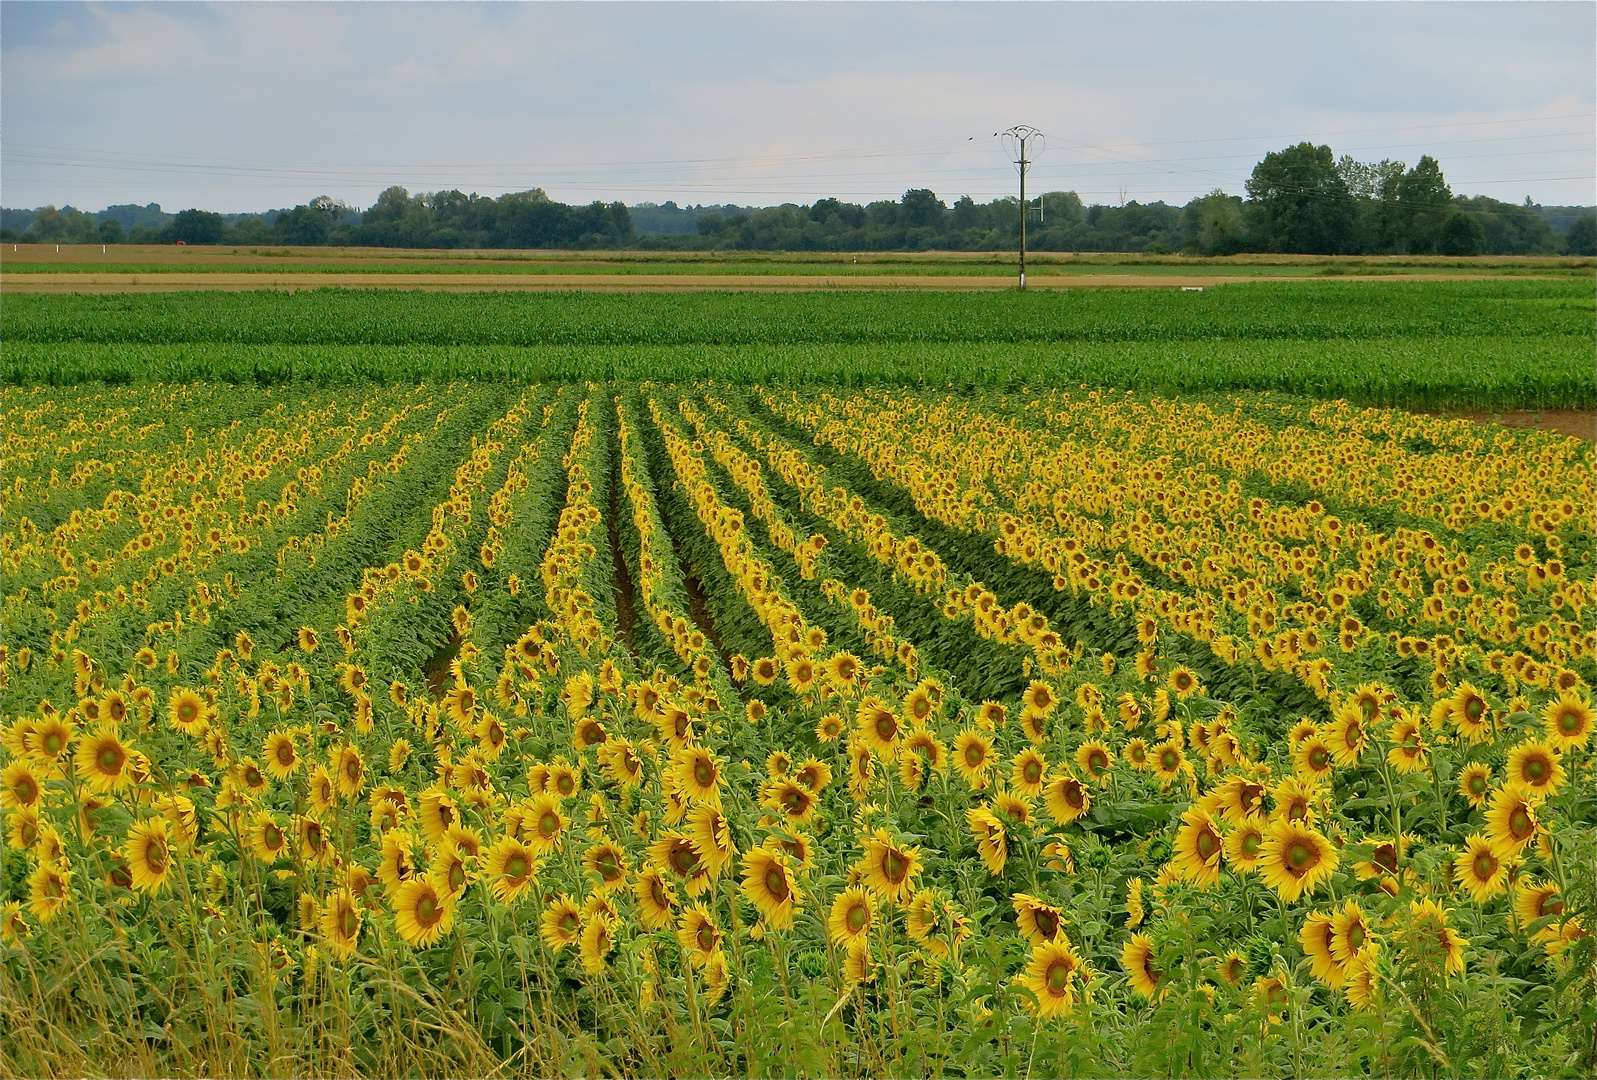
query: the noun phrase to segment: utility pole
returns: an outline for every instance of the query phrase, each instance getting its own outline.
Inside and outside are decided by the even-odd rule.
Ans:
[[[1026,170],[1045,146],[1045,137],[1039,130],[1025,125],[1018,125],[1000,133],[1013,161],[1019,168],[1020,214],[1019,241],[1019,288],[1024,290],[1026,286],[1025,254],[1026,250],[1026,220],[1028,211],[1026,192]],[[1033,158],[1027,159],[1028,143],[1033,144]]]

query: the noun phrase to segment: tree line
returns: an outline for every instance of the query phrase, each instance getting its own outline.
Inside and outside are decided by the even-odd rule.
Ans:
[[[1017,243],[1021,209],[1015,197],[978,203],[966,195],[949,204],[928,189],[911,189],[898,199],[856,204],[834,198],[756,209],[596,202],[580,207],[551,200],[541,188],[491,198],[454,190],[415,194],[395,185],[363,212],[324,195],[289,210],[225,215],[191,208],[156,224],[123,225],[128,219],[148,221],[151,207],[112,207],[98,215],[51,207],[34,212],[5,211],[4,240],[82,243],[286,244],[426,248],[513,248],[816,251],[1011,250]],[[1214,255],[1249,253],[1470,255],[1597,254],[1597,219],[1585,208],[1547,208],[1453,194],[1437,160],[1363,162],[1306,141],[1265,156],[1245,183],[1245,197],[1216,190],[1178,207],[1161,202],[1086,206],[1075,192],[1046,192],[1030,206],[1027,247],[1039,251]],[[32,214],[24,227],[17,213]]]

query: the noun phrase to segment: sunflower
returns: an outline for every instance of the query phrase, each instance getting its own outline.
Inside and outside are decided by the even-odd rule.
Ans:
[[[1217,959],[1217,966],[1221,977],[1232,986],[1237,986],[1246,975],[1248,968],[1247,957],[1240,951],[1233,949],[1226,952],[1224,956]]]
[[[345,744],[334,751],[330,764],[340,795],[346,798],[354,798],[365,788],[364,763],[358,749],[353,744]]]
[[[1338,856],[1330,841],[1318,831],[1291,821],[1277,820],[1268,827],[1259,855],[1259,865],[1262,880],[1287,902],[1295,901],[1306,893],[1311,893],[1332,875],[1338,864]]]
[[[1316,734],[1305,739],[1299,743],[1293,755],[1294,768],[1298,775],[1307,778],[1316,783],[1325,781],[1332,773],[1336,755],[1324,735]]]
[[[1123,947],[1120,956],[1121,966],[1127,973],[1132,991],[1150,1000],[1163,996],[1164,992],[1159,990],[1159,985],[1164,978],[1164,973],[1153,967],[1153,944],[1150,938],[1142,934],[1133,934]]]
[[[308,785],[308,794],[313,807],[318,813],[331,814],[337,805],[338,799],[337,786],[332,777],[323,766],[318,765],[312,773]]]
[[[22,914],[22,905],[20,901],[9,901],[0,906],[0,940],[17,947],[24,938],[28,937],[31,931]]]
[[[723,762],[702,745],[690,744],[677,752],[673,759],[672,768],[675,774],[679,791],[692,803],[700,803],[715,806],[720,806],[720,785]]]
[[[674,890],[659,869],[651,866],[644,869],[634,878],[631,888],[636,901],[639,920],[647,930],[659,930],[670,923],[672,910],[676,902]]]
[[[816,725],[815,732],[818,741],[825,743],[834,741],[839,738],[843,730],[843,722],[841,716],[836,713],[830,713],[820,718]]]
[[[990,804],[993,811],[1001,821],[1005,821],[1006,827],[1035,826],[1036,817],[1029,799],[1011,792],[1000,790],[995,793]]]
[[[102,793],[116,793],[132,785],[133,778],[128,767],[130,757],[128,748],[120,741],[114,721],[104,724],[81,741],[76,749],[75,760],[77,774],[91,791]]]
[[[292,824],[292,831],[298,842],[300,859],[322,867],[334,865],[338,856],[326,825],[313,815],[296,815]]]
[[[1127,743],[1122,752],[1123,759],[1133,768],[1140,771],[1149,769],[1151,765],[1149,757],[1149,750],[1145,740],[1141,738],[1134,738]]]
[[[1003,823],[986,805],[966,810],[967,823],[976,842],[978,853],[989,873],[995,876],[1002,874],[1008,858],[1008,845],[1007,834]]]
[[[1224,840],[1212,816],[1199,807],[1191,807],[1182,814],[1182,824],[1175,837],[1175,855],[1172,865],[1181,877],[1205,889],[1218,883],[1220,866],[1224,850]]]
[[[687,820],[688,832],[694,850],[704,862],[707,871],[711,877],[719,877],[737,855],[737,850],[733,842],[730,822],[718,806],[702,803],[690,809]]]
[[[288,837],[285,831],[271,814],[264,811],[256,812],[247,832],[247,839],[249,850],[259,861],[271,864],[287,852]]]
[[[167,884],[173,865],[168,821],[161,817],[153,817],[131,825],[126,842],[119,851],[130,869],[133,889],[156,894]]]
[[[799,764],[793,773],[793,779],[817,795],[828,786],[832,778],[831,768],[826,764],[812,757]]]
[[[615,922],[609,917],[601,914],[588,917],[583,924],[579,940],[579,952],[585,972],[592,976],[602,973],[607,965],[606,958],[614,946]]]
[[[1020,934],[1034,946],[1061,938],[1064,924],[1063,913],[1060,909],[1028,894],[1018,893],[1012,897],[1012,903],[1017,916],[1017,926]]]
[[[1401,773],[1411,773],[1423,770],[1427,764],[1428,748],[1422,737],[1422,728],[1419,722],[1405,716],[1392,726],[1389,736],[1393,744],[1387,755],[1388,762]]]
[[[623,788],[633,788],[641,784],[643,777],[643,762],[631,741],[623,738],[615,738],[598,749],[598,760],[606,775]]]
[[[530,844],[509,836],[501,838],[488,849],[484,857],[484,869],[495,897],[505,904],[513,903],[528,890],[539,867],[536,853]]]
[[[802,784],[788,777],[772,785],[763,803],[772,810],[783,815],[790,824],[805,824],[813,819],[819,800],[815,794]],[[904,760],[919,762],[918,758],[911,756]]]
[[[974,728],[967,728],[955,738],[953,746],[953,760],[957,770],[973,790],[979,790],[986,787],[988,782],[987,773],[994,763],[993,742],[991,737]]]
[[[750,674],[756,683],[762,686],[769,686],[773,684],[781,670],[780,665],[773,657],[761,657],[752,662],[750,666]]]
[[[1083,966],[1081,958],[1066,939],[1061,938],[1035,944],[1023,976],[1017,977],[1019,983],[1036,996],[1038,1016],[1047,1019],[1068,1014],[1076,1001],[1076,979]]]
[[[1172,740],[1165,740],[1151,749],[1150,756],[1153,771],[1163,784],[1169,784],[1178,778],[1187,764],[1185,756],[1179,744]]]
[[[822,669],[826,677],[833,687],[840,691],[846,691],[854,687],[859,679],[863,670],[860,660],[850,652],[840,650],[823,663]]]
[[[1342,910],[1332,915],[1331,950],[1337,962],[1345,965],[1371,945],[1372,939],[1367,915],[1356,901],[1348,900]]]
[[[1564,772],[1557,756],[1548,742],[1526,741],[1514,747],[1508,754],[1505,786],[1517,788],[1530,798],[1540,801],[1557,793],[1564,780]]]
[[[528,809],[527,819],[530,829],[525,839],[536,855],[542,856],[560,847],[571,822],[562,814],[560,801],[557,795],[545,792],[533,798]]]
[[[204,699],[192,689],[182,688],[174,688],[168,700],[168,718],[173,727],[185,734],[195,738],[202,735],[208,726],[209,712]]]
[[[392,901],[396,931],[407,944],[416,948],[423,948],[434,944],[452,928],[456,912],[456,905],[447,888],[425,876],[405,881],[394,891]]]
[[[1322,800],[1324,792],[1312,782],[1296,776],[1288,776],[1273,788],[1270,793],[1276,804],[1270,820],[1300,823],[1304,825],[1311,825],[1317,820],[1316,803]]]
[[[869,696],[862,700],[856,711],[856,727],[865,744],[874,752],[885,760],[891,760],[896,756],[902,728],[898,715],[879,697]]]
[[[574,766],[563,757],[557,757],[549,766],[544,790],[564,799],[573,798],[581,789],[580,760],[578,766]]]
[[[1313,976],[1332,989],[1340,988],[1346,982],[1346,969],[1343,962],[1337,958],[1333,945],[1335,930],[1333,913],[1314,911],[1307,916],[1300,931],[1299,938],[1304,952],[1310,961]]]
[[[598,876],[597,891],[607,893],[626,885],[629,868],[624,850],[612,841],[606,840],[589,847],[583,856],[582,864],[584,869]]]
[[[1466,890],[1477,903],[1483,903],[1506,889],[1508,865],[1489,841],[1478,832],[1466,838],[1464,850],[1454,859],[1454,880]]]
[[[1370,860],[1356,862],[1354,868],[1358,880],[1374,880],[1397,873],[1403,850],[1412,846],[1415,837],[1405,832],[1399,839],[1381,836],[1368,836],[1365,841],[1373,847]]]
[[[1345,994],[1350,1005],[1357,1011],[1367,1011],[1377,1003],[1379,986],[1376,969],[1380,950],[1378,942],[1372,941],[1369,947],[1348,963]]]
[[[864,883],[880,898],[901,901],[914,889],[914,880],[921,872],[920,847],[904,849],[896,845],[885,831],[879,829],[864,841]]]
[[[1476,808],[1484,806],[1490,796],[1492,788],[1491,769],[1487,764],[1477,762],[1467,765],[1459,772],[1458,791]]]
[[[28,876],[29,894],[28,908],[43,925],[53,921],[71,899],[71,878],[74,872],[63,868],[52,862],[41,861]]]
[[[469,854],[447,839],[431,849],[429,854],[430,868],[429,872],[434,881],[449,892],[450,896],[458,900],[473,879],[472,862],[475,853]]]
[[[1078,766],[1089,778],[1101,784],[1107,783],[1113,763],[1113,756],[1107,746],[1096,740],[1087,740],[1076,750],[1075,759]]]
[[[21,808],[5,816],[5,829],[8,836],[7,842],[9,847],[19,850],[28,850],[41,838],[41,824],[37,809],[33,808]]]
[[[1540,827],[1535,810],[1535,803],[1519,787],[1506,787],[1497,790],[1493,795],[1485,815],[1486,835],[1494,850],[1505,862],[1516,858],[1536,836]]]
[[[1028,797],[1034,797],[1041,794],[1048,767],[1045,757],[1034,747],[1025,747],[1012,760],[1011,782],[1015,790]]]
[[[437,843],[443,839],[450,828],[456,825],[460,820],[458,808],[452,796],[437,787],[422,791],[418,799],[417,817],[424,835],[429,843]]]
[[[1455,726],[1461,736],[1470,743],[1479,743],[1491,740],[1491,710],[1483,693],[1469,681],[1462,681],[1449,700],[1450,713]]]
[[[314,652],[318,647],[319,639],[315,630],[309,627],[302,627],[298,630],[297,639],[298,647],[307,654]]]
[[[1322,736],[1337,765],[1346,767],[1356,764],[1369,742],[1366,713],[1362,711],[1357,702],[1350,702],[1339,710],[1333,722],[1322,732]]]
[[[1086,786],[1073,776],[1065,772],[1059,772],[1048,780],[1043,793],[1044,803],[1055,822],[1061,826],[1066,825],[1080,818],[1090,809],[1092,797]]]
[[[1589,739],[1597,718],[1592,705],[1572,690],[1566,690],[1544,708],[1541,714],[1547,739],[1552,745],[1563,751],[1582,748]]]
[[[568,894],[563,893],[548,903],[540,917],[540,937],[551,950],[557,953],[569,946],[578,942],[582,929],[581,910]]]
[[[650,844],[650,858],[659,869],[677,879],[681,880],[690,896],[697,895],[709,887],[713,880],[703,860],[686,834],[670,830]]]
[[[338,959],[348,959],[356,950],[363,919],[355,898],[347,888],[341,888],[329,894],[321,915],[320,924],[321,939]]]
[[[301,760],[292,735],[288,732],[281,730],[274,730],[267,735],[263,745],[262,755],[266,770],[274,777],[281,780],[290,777],[300,766]]]
[[[444,710],[450,720],[464,730],[472,725],[476,717],[477,702],[475,691],[465,683],[458,682],[445,693],[443,700]]]
[[[682,912],[678,920],[676,935],[684,955],[694,967],[702,967],[721,945],[724,935],[708,911],[701,905],[695,904]]]
[[[402,884],[416,877],[417,871],[413,853],[414,840],[410,833],[400,830],[393,830],[383,835],[381,845],[381,854],[376,876],[391,894]]]
[[[402,737],[395,740],[391,746],[387,758],[388,771],[390,775],[396,775],[404,770],[412,752],[411,746],[407,739]]]
[[[1552,916],[1563,916],[1564,906],[1557,883],[1539,881],[1533,878],[1525,878],[1515,883],[1514,891],[1515,901],[1515,914],[1521,923],[1530,924]],[[1548,927],[1536,935],[1539,938],[1552,928]]]
[[[828,937],[833,943],[852,952],[866,950],[869,946],[869,938],[877,918],[877,904],[873,895],[862,887],[855,886],[846,889],[834,899],[827,922]]]
[[[1410,901],[1410,923],[1404,936],[1408,951],[1417,958],[1440,961],[1446,974],[1456,975],[1464,973],[1465,965],[1463,951],[1469,941],[1448,925],[1446,910],[1435,900],[1425,899]]]

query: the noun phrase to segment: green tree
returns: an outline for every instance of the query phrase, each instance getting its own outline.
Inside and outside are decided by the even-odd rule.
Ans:
[[[1447,220],[1440,232],[1437,247],[1440,254],[1448,256],[1471,256],[1483,254],[1488,246],[1485,226],[1477,216],[1465,213],[1454,213]]]
[[[1409,254],[1428,254],[1436,251],[1443,229],[1451,214],[1452,194],[1438,163],[1428,155],[1423,155],[1417,165],[1409,170],[1395,186],[1401,233],[1401,245]]]
[[[98,238],[102,244],[114,244],[121,243],[124,238],[124,232],[121,222],[115,218],[107,218],[98,227]]]
[[[329,229],[329,222],[327,214],[308,205],[303,204],[280,214],[274,223],[274,229],[286,243],[304,246],[322,245],[326,240]]]
[[[1183,251],[1208,256],[1236,254],[1246,249],[1248,238],[1242,200],[1217,188],[1209,194],[1193,200],[1183,208],[1180,225],[1184,240]]]
[[[913,189],[905,192],[901,200],[902,212],[899,219],[900,223],[908,227],[935,227],[941,225],[946,208],[945,204],[929,189]]]
[[[224,220],[220,214],[196,209],[188,209],[177,214],[168,227],[168,232],[174,242],[179,241],[189,245],[206,245],[217,244],[222,241],[225,228]]]
[[[1597,216],[1587,215],[1575,219],[1567,234],[1567,249],[1571,255],[1592,256],[1597,255]]]
[[[1268,251],[1335,255],[1355,249],[1355,206],[1344,179],[1340,176],[1330,147],[1304,142],[1278,152],[1269,153],[1256,167],[1246,184],[1254,239]]]

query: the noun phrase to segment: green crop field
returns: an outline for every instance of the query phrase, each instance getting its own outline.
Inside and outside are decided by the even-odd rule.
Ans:
[[[723,378],[738,382],[911,383],[1002,386],[1091,382],[1133,389],[1171,391],[1262,390],[1423,408],[1581,409],[1597,404],[1592,365],[1594,292],[1591,281],[1495,281],[1407,283],[1264,283],[1201,291],[1096,291],[1061,293],[509,294],[334,290],[136,295],[8,295],[5,304],[0,376],[6,384],[207,380],[263,383],[452,379]]]

